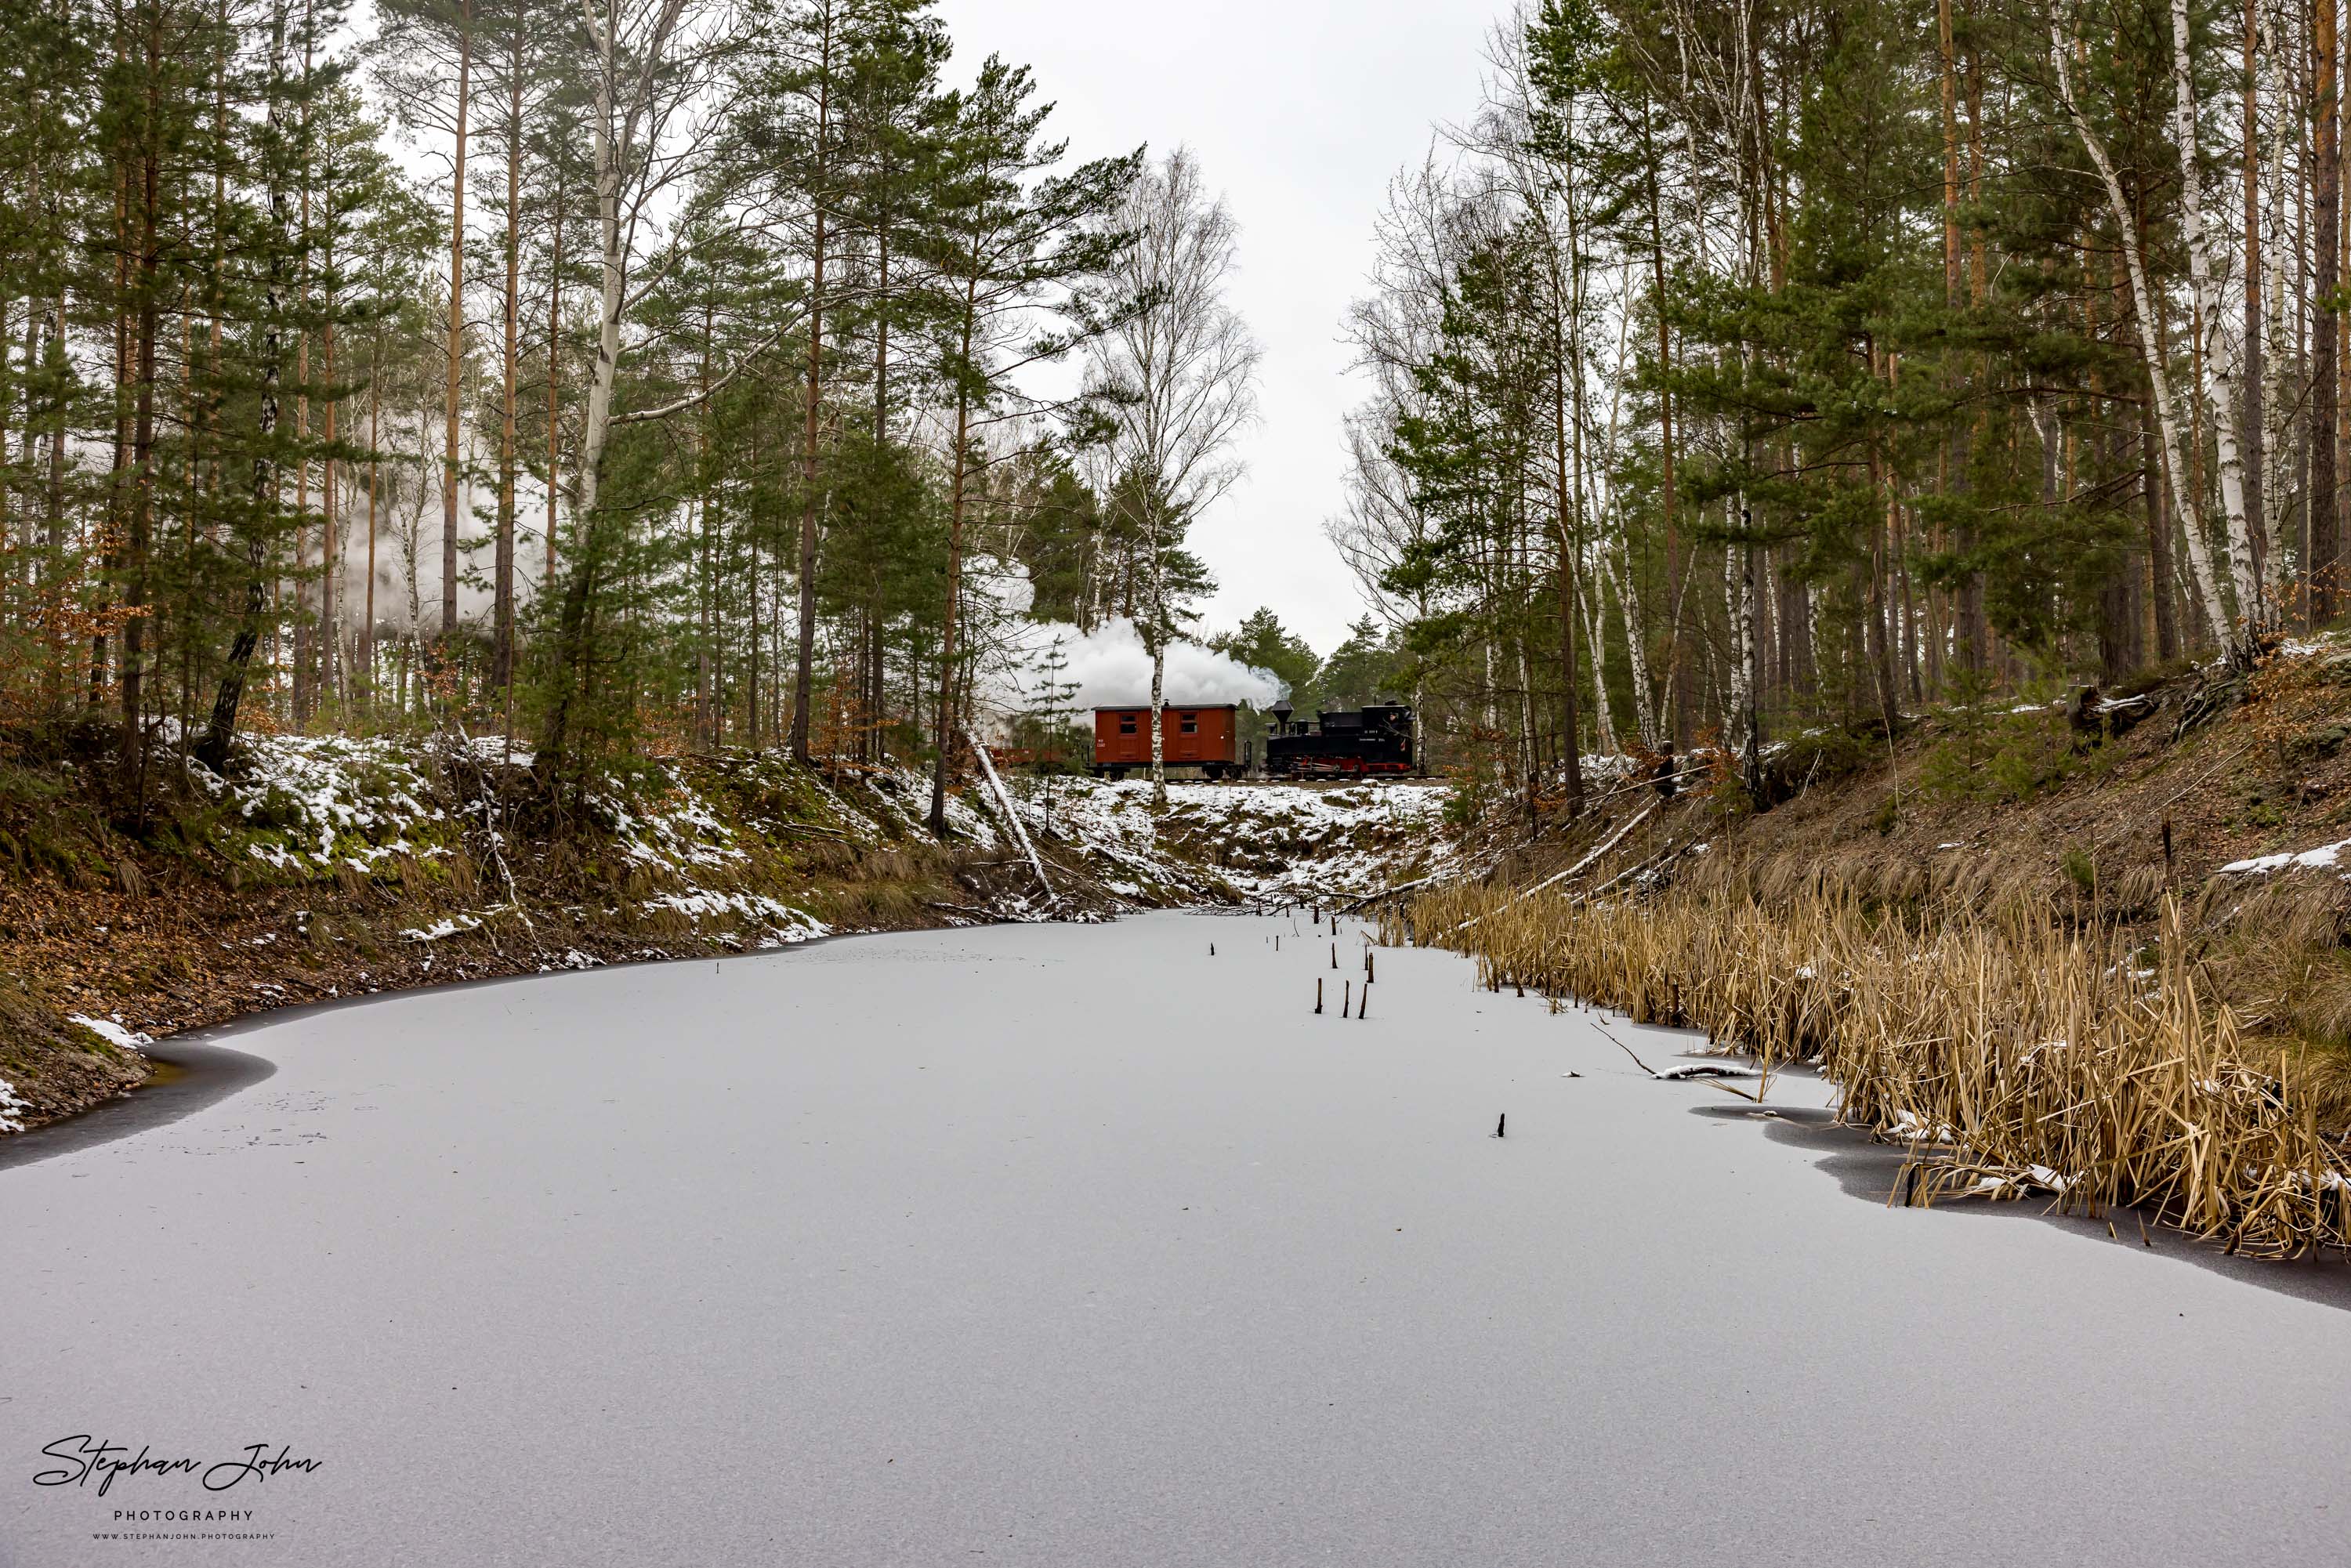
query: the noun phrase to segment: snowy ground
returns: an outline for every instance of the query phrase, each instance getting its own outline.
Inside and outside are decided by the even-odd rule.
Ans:
[[[1416,779],[1331,786],[1270,783],[1170,783],[1165,817],[1155,815],[1148,780],[1062,779],[1052,784],[1050,821],[1063,836],[1076,841],[1113,891],[1133,898],[1153,891],[1206,894],[1217,883],[1228,892],[1252,900],[1373,893],[1431,869],[1447,856],[1441,822],[1449,786]],[[1047,816],[1045,784],[1029,779],[1020,786],[1032,832]]]
[[[1154,810],[1149,782],[1018,777],[1005,780],[1029,835],[1057,854],[1081,862],[1115,898],[1139,906],[1368,894],[1434,868],[1447,858],[1441,822],[1450,788],[1437,781],[1405,779],[1343,785],[1171,783],[1166,812]],[[367,874],[393,856],[430,862],[462,841],[487,873],[482,909],[404,933],[412,941],[440,941],[503,911],[507,890],[497,858],[511,848],[478,806],[464,822],[432,780],[437,765],[417,743],[342,737],[253,737],[242,772],[227,781],[197,768],[197,781],[225,805],[221,847],[229,857],[293,881],[320,880],[344,870]],[[791,942],[827,933],[814,915],[737,884],[754,838],[793,827],[752,817],[731,821],[715,792],[711,768],[724,768],[763,791],[786,797],[826,831],[862,845],[927,834],[928,776],[911,769],[845,770],[830,784],[770,753],[688,765],[651,759],[628,778],[613,777],[588,798],[624,861],[657,874],[666,890],[643,902],[686,915],[701,930],[737,932],[750,946]],[[978,782],[949,795],[946,816],[957,841],[985,853],[1010,849],[999,800]],[[499,761],[504,744],[494,736],[473,742],[484,763]]]
[[[1368,1019],[1337,1016],[1359,952],[1287,918],[1156,915],[1107,925],[1021,925],[813,943],[788,952],[422,992],[270,1020],[225,1040],[278,1070],[179,1120],[89,1145],[110,1112],[11,1143],[0,1177],[9,1265],[0,1270],[0,1563],[508,1564],[1875,1564],[1920,1552],[1991,1564],[2280,1563],[2351,1561],[2351,1343],[2342,1312],[2191,1266],[2180,1249],[1859,1199],[1717,1087],[1648,1079],[1583,1015],[1480,992],[1450,954],[1381,950]],[[35,1488],[43,1448],[76,1434],[214,1462],[261,1443],[322,1464],[214,1492],[180,1472]],[[264,1542],[99,1542],[116,1511],[233,1508]],[[1655,1067],[1682,1040],[1612,1025]]]

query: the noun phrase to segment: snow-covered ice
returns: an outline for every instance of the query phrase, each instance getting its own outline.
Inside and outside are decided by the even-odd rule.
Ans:
[[[123,1544],[92,1540],[114,1507],[220,1506],[188,1477],[125,1477],[108,1497],[26,1484],[42,1446],[73,1432],[204,1457],[266,1440],[324,1463],[231,1500],[268,1541],[141,1544],[144,1563],[319,1564],[1099,1564],[1875,1565],[1917,1544],[1991,1565],[2351,1562],[2351,1340],[2342,1311],[2189,1264],[2183,1239],[2117,1245],[2021,1214],[1907,1208],[1846,1193],[1814,1144],[1700,1084],[1654,1082],[1581,1013],[1483,991],[1453,954],[1384,949],[1369,1019],[1310,1013],[1327,954],[1286,916],[1155,915],[1103,925],[1019,925],[842,939],[746,958],[622,967],[403,995],[260,1023],[221,1042],[276,1062],[277,1073],[182,1117],[95,1146],[13,1140],[0,1183],[8,1267],[0,1267],[0,1450],[21,1466],[0,1523],[0,1562],[55,1568],[124,1563]],[[1693,1037],[1611,1025],[1647,1061],[1669,1060]]]

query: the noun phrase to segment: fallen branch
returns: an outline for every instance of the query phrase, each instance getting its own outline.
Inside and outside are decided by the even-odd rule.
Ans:
[[[1659,1075],[1644,1061],[1625,1044],[1594,1019],[1593,1027],[1618,1047],[1647,1075],[1656,1080]]]
[[[1615,1044],[1652,1080],[1662,1082],[1690,1082],[1707,1084],[1758,1104],[1761,1103],[1761,1093],[1752,1093],[1724,1082],[1718,1076],[1708,1075],[1700,1071],[1670,1071],[1664,1074],[1653,1070],[1604,1026],[1594,1019],[1592,1026]]]
[[[1637,813],[1607,839],[1573,865],[1520,891],[1495,910],[1471,916],[1451,929],[1448,935],[1458,932],[1546,888],[1580,873],[1604,855],[1656,810],[1658,803],[1653,803]]]
[[[1371,904],[1440,880],[1447,875],[1447,872],[1437,872],[1357,898],[1343,906],[1340,913],[1354,914]]]
[[[1656,854],[1643,861],[1627,867],[1608,881],[1577,896],[1588,902],[1600,896],[1625,882],[1659,865],[1677,852],[1677,841],[1669,839],[1666,846]]]
[[[987,747],[967,732],[966,738],[971,744],[986,782],[998,801],[1016,841],[1028,858],[1050,906],[1057,898],[1041,860],[1020,821],[1014,804],[995,769]]]

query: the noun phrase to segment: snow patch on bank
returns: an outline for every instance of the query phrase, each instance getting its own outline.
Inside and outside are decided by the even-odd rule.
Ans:
[[[2220,870],[2222,874],[2265,874],[2283,870],[2331,868],[2336,866],[2342,852],[2351,849],[2351,840],[2345,840],[2300,852],[2290,852],[2237,861],[2221,866]]]
[[[371,737],[276,736],[252,737],[240,753],[244,767],[228,779],[191,760],[190,774],[214,799],[235,814],[247,856],[285,873],[311,874],[332,870],[340,862],[364,873],[383,859],[403,854],[423,858],[449,852],[438,841],[453,833],[449,811],[428,802],[434,791],[413,744]]]
[[[444,918],[426,927],[405,928],[399,933],[404,939],[419,942],[431,942],[480,928],[482,921],[472,915],[461,914],[456,915]]]
[[[700,924],[706,919],[732,918],[760,923],[766,927],[767,935],[780,943],[791,943],[830,934],[830,928],[812,915],[762,894],[723,893],[695,889],[681,894],[663,894],[647,901],[647,907],[671,909]]]
[[[589,803],[602,815],[617,839],[623,856],[637,863],[682,871],[692,868],[713,869],[737,864],[748,858],[733,830],[721,821],[706,800],[688,785],[673,779],[655,799],[632,802],[628,792],[619,779],[608,779],[605,791],[590,798]]]
[[[143,1032],[131,1030],[113,1019],[80,1014],[68,1015],[68,1020],[88,1030],[116,1047],[141,1052],[154,1042],[152,1037]]]

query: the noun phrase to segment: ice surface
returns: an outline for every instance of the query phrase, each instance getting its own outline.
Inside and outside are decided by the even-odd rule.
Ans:
[[[622,1564],[1426,1565],[1878,1564],[1916,1548],[1982,1564],[2316,1563],[2351,1562],[2351,1341],[2342,1312],[2188,1265],[2176,1238],[2149,1251],[2033,1222],[1865,1202],[1706,1085],[1653,1082],[1580,1013],[1480,991],[1451,954],[1383,950],[1369,1019],[1310,1014],[1328,949],[1276,918],[1158,915],[1106,925],[1023,925],[811,943],[778,955],[616,968],[398,996],[264,1023],[225,1042],[277,1062],[277,1074],[172,1123],[0,1171],[1,1451],[18,1468],[0,1522],[0,1564]],[[199,1456],[268,1440],[326,1463],[235,1500],[274,1541],[225,1545],[94,1542],[111,1506],[218,1506],[183,1478],[123,1479],[108,1499],[25,1484],[42,1445],[84,1431]],[[1651,1062],[1692,1047],[1692,1037],[1610,1025]],[[1769,1097],[1818,1095],[1818,1080],[1787,1074]]]

